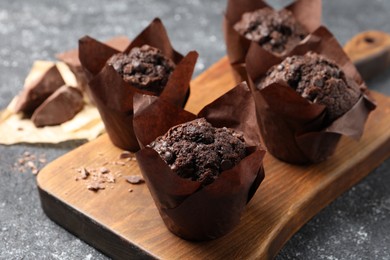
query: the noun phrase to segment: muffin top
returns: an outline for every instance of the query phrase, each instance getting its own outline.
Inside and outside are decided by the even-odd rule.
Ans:
[[[130,83],[135,87],[143,90],[150,91],[156,94],[160,94],[167,83],[169,77],[175,68],[175,63],[171,60],[163,55],[163,53],[158,49],[144,44],[142,47],[134,47],[128,54],[124,53],[119,53],[112,56],[106,63],[111,66],[119,73],[126,82]]]
[[[288,57],[279,64],[275,65],[268,70],[265,77],[261,80],[257,86],[259,90],[275,82],[285,82],[304,98],[311,102],[320,104],[326,106],[326,118],[329,122],[335,120],[346,112],[359,100],[361,92],[359,88],[355,82],[347,78],[345,74],[334,61],[328,59],[321,55],[311,52],[309,52],[302,56],[294,56]]]
[[[203,186],[210,184],[218,177],[221,172],[232,168],[244,158],[246,154],[246,147],[243,134],[227,128],[218,128],[214,127],[203,118],[200,118],[171,128],[165,135],[159,137],[148,146],[154,149],[176,174],[183,178],[201,182]]]
[[[275,11],[270,8],[264,8],[251,12],[243,13],[241,20],[234,25],[234,29],[249,40],[257,42],[260,45],[265,49],[276,54],[281,54],[285,51],[291,49],[299,43],[308,33],[295,19],[290,11],[287,10]]]

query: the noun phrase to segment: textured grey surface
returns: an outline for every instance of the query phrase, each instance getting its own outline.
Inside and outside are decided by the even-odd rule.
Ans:
[[[225,6],[225,0],[162,0],[105,1],[101,0],[67,1],[39,0],[35,1],[9,0],[1,0],[0,8],[0,107],[5,107],[11,99],[22,87],[23,81],[35,59],[54,60],[54,54],[77,46],[77,38],[89,34],[99,39],[106,39],[118,34],[123,34],[133,37],[156,16],[162,17],[175,47],[184,53],[195,48],[201,54],[196,69],[196,75],[224,56],[225,50],[221,28],[221,16]],[[387,160],[369,176],[326,208],[301,229],[286,245],[279,254],[278,259],[390,259],[390,160]],[[59,145],[28,145],[0,146],[0,259],[103,259],[107,258],[49,220],[41,210],[34,176],[28,172],[20,173],[13,168],[14,163],[25,150],[35,154],[45,153],[48,159],[52,160],[78,146],[82,142],[70,142]],[[390,25],[388,18],[390,11],[390,1],[380,0],[371,1],[361,0],[345,1],[324,1],[324,22],[342,43],[357,33],[367,29],[377,29],[390,32]],[[390,70],[368,83],[371,88],[390,95]],[[289,1],[270,1],[280,7]]]

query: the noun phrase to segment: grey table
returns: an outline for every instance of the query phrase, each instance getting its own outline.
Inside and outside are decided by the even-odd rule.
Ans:
[[[11,99],[22,87],[23,81],[35,59],[54,60],[54,54],[77,46],[77,39],[86,34],[101,39],[107,39],[121,33],[133,37],[156,16],[162,17],[175,47],[184,54],[193,49],[199,50],[200,58],[196,67],[197,75],[226,54],[221,28],[222,13],[225,7],[225,0],[161,0],[104,1],[102,0],[66,1],[39,0],[35,1],[9,0],[1,0],[0,7],[0,107],[5,107]],[[390,259],[390,160],[387,160],[364,180],[327,207],[302,228],[286,245],[276,259]],[[45,153],[49,161],[58,157],[83,143],[79,141],[63,143],[59,145],[28,145],[0,146],[0,259],[107,259],[103,255],[49,220],[42,211],[36,187],[35,177],[29,173],[21,173],[12,166],[24,151],[36,154]],[[343,44],[356,33],[369,29],[377,29],[390,32],[390,24],[388,20],[390,12],[390,1],[380,0],[345,0],[341,1],[323,1],[324,14],[323,21]],[[370,88],[390,95],[390,70],[368,83]],[[277,7],[285,5],[288,1],[269,1]]]

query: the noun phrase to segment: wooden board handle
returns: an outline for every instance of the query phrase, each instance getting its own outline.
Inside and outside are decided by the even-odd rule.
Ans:
[[[375,76],[389,67],[390,63],[390,34],[384,32],[378,31],[367,31],[356,35],[349,41],[345,44],[344,49],[350,58],[354,63],[362,76],[365,80],[369,79]]]

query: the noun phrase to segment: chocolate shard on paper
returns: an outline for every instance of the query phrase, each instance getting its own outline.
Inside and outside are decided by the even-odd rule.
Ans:
[[[40,127],[47,126],[58,125],[70,120],[83,108],[84,104],[82,92],[76,88],[64,85],[55,92],[50,96],[37,108],[33,114],[31,119],[35,125],[35,126]]]
[[[134,134],[133,125],[133,97],[137,93],[153,96],[157,95],[151,91],[141,89],[124,80],[120,74],[107,62],[112,56],[120,52],[90,37],[87,36],[80,39],[79,44],[79,54],[80,60],[84,68],[92,75],[92,79],[89,83],[90,89],[106,128],[106,130],[113,144],[123,149],[134,152],[139,149],[138,142]],[[184,57],[173,49],[165,29],[160,19],[155,18],[152,23],[135,38],[123,53],[127,54],[133,49],[148,45],[158,49],[168,58],[174,62],[176,67],[170,75],[168,81],[160,94],[164,99],[178,106],[184,106],[189,96],[189,85],[198,55],[195,51],[190,52]],[[163,116],[159,111],[158,115]]]
[[[263,48],[256,42],[250,41],[238,32],[234,27],[242,18],[243,14],[265,8],[272,9],[266,2],[261,0],[257,1],[247,0],[228,0],[227,7],[223,21],[225,41],[226,44],[228,57],[233,70],[237,83],[247,79],[247,76],[245,68],[245,60],[250,46],[256,45],[260,48]],[[280,11],[284,11],[291,12],[294,18],[309,34],[315,31],[321,24],[321,13],[322,11],[321,0],[297,0]],[[269,55],[281,57],[289,56],[289,53],[296,47],[292,46],[289,49],[279,54],[267,51]],[[306,37],[297,45],[303,44],[308,39]]]
[[[256,191],[264,177],[263,160],[266,151],[261,146],[259,139],[259,132],[256,124],[254,104],[251,94],[246,84],[242,83],[221,97],[204,108],[197,116],[167,102],[161,97],[154,97],[137,94],[134,98],[135,107],[134,124],[134,129],[141,147],[145,147],[136,153],[136,157],[147,185],[163,220],[169,230],[175,234],[185,239],[198,241],[214,239],[224,235],[232,230],[238,223],[246,205],[250,200]],[[168,165],[154,149],[145,146],[168,131],[172,127],[195,119],[202,116],[215,127],[226,127],[243,133],[246,145],[246,156],[237,165],[230,169],[221,172],[219,176],[210,184],[202,186],[201,182],[189,180],[181,177],[174,173]],[[156,111],[165,111],[162,117]]]
[[[23,90],[20,94],[17,101],[15,108],[15,112],[22,112],[27,115],[31,115],[37,107],[41,105],[46,99],[58,89],[65,84],[65,83],[56,65],[53,65],[46,71],[37,77],[30,81],[25,85]]]
[[[264,143],[271,154],[284,161],[296,164],[304,164],[315,163],[325,160],[333,154],[342,135],[359,139],[363,132],[365,123],[370,113],[375,107],[375,103],[370,97],[366,86],[356,69],[332,34],[324,27],[320,27],[309,36],[311,38],[320,39],[315,46],[309,44],[310,41],[295,48],[289,55],[303,55],[311,51],[319,54],[334,62],[345,73],[347,80],[356,85],[360,92],[357,102],[346,112],[335,120],[331,121],[326,116],[324,105],[314,103],[304,98],[285,82],[273,82],[260,89],[255,85],[264,78],[271,67],[282,62],[283,58],[270,55],[265,50],[252,45],[249,50],[246,60],[246,66],[250,83],[256,106],[257,120]],[[260,61],[257,57],[267,57]]]

